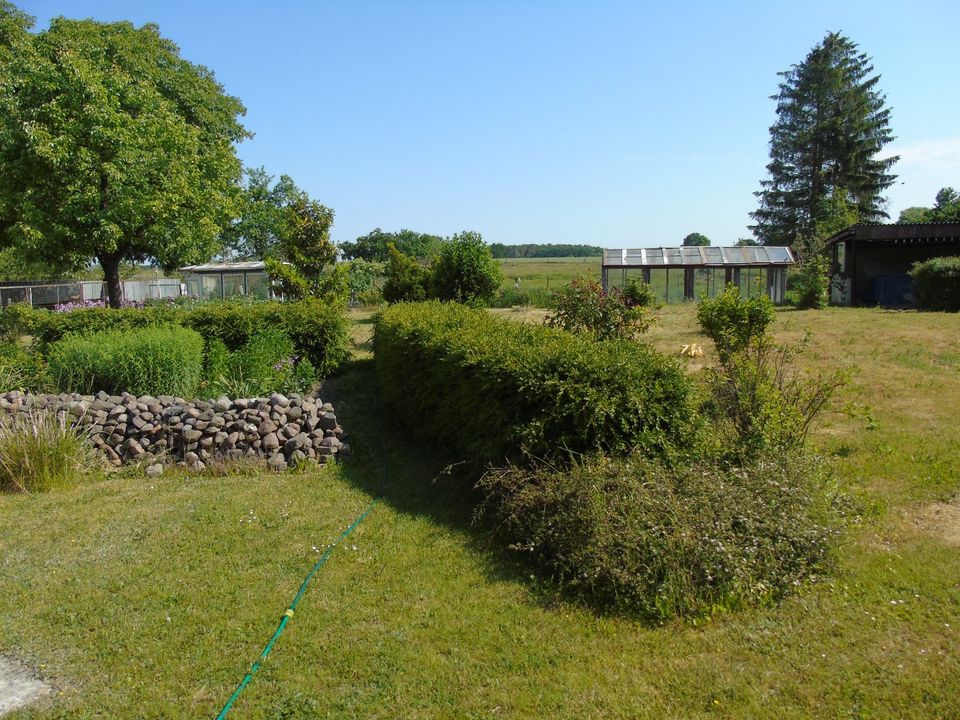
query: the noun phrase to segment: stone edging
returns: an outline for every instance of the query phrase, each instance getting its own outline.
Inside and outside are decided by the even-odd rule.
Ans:
[[[0,395],[0,425],[4,416],[23,415],[37,409],[58,414],[72,426],[78,426],[112,465],[119,466],[125,463],[155,463],[169,457],[195,469],[203,469],[205,461],[215,457],[238,459],[245,457],[264,457],[270,467],[277,469],[305,462],[324,463],[336,457],[346,457],[350,452],[343,429],[338,425],[333,406],[317,398],[291,393],[288,397],[275,392],[269,398],[200,400],[189,401],[166,395],[155,397],[130,395],[110,396],[103,392],[93,395],[66,394],[34,395],[13,391]]]

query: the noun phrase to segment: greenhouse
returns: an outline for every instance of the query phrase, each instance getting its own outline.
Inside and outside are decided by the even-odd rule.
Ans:
[[[210,263],[182,267],[187,295],[201,299],[223,299],[242,295],[262,299],[271,297],[269,282],[263,261],[251,261],[247,262],[230,262]]]
[[[775,304],[785,301],[787,268],[795,262],[790,248],[775,246],[749,246],[721,247],[701,246],[690,247],[623,249],[607,249],[603,251],[602,268],[602,284],[605,290],[623,286],[635,278],[641,279],[653,287],[662,303],[674,303],[716,296],[729,284],[738,287],[743,295],[750,296],[760,291],[766,293]]]

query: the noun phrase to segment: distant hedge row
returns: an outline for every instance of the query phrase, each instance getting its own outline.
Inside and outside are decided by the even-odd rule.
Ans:
[[[297,354],[310,360],[319,375],[327,375],[346,359],[349,353],[346,317],[341,307],[314,300],[305,300],[298,302],[220,302],[203,304],[191,309],[163,304],[137,309],[84,308],[62,313],[14,305],[4,308],[0,314],[0,329],[8,335],[25,334],[34,336],[43,348],[47,348],[67,335],[116,330],[121,331],[167,325],[178,325],[197,331],[208,341],[215,338],[223,341],[229,350],[235,350],[245,345],[256,332],[269,329],[283,330],[293,342]]]
[[[597,342],[552,328],[513,322],[457,305],[434,302],[396,305],[383,310],[377,318],[374,343],[379,377],[385,403],[418,435],[453,448],[474,463],[498,462],[517,455],[520,447],[539,458],[555,458],[595,450],[622,452],[635,448],[658,455],[681,446],[691,425],[691,383],[675,361],[645,346],[626,342]]]

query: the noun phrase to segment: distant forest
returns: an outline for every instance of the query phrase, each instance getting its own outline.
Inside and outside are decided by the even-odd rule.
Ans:
[[[602,255],[602,247],[572,244],[531,244],[505,245],[501,243],[492,243],[490,248],[494,258],[542,258],[565,257],[590,257]]]

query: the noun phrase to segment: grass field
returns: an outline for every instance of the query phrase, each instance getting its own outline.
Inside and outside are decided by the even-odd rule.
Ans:
[[[454,476],[441,471],[453,459],[408,438],[378,412],[369,351],[370,312],[353,314],[357,361],[322,389],[352,437],[352,462],[303,474],[211,476],[120,474],[45,496],[0,496],[0,653],[15,656],[39,671],[58,690],[53,699],[11,717],[213,717],[258,653],[320,550],[363,510],[380,487],[386,457],[388,471],[381,503],[315,579],[291,624],[230,716],[240,718],[811,718],[960,718],[960,434],[960,316],[834,308],[821,312],[778,311],[777,336],[794,340],[810,329],[813,341],[801,361],[811,368],[851,365],[857,373],[839,401],[845,412],[827,415],[812,439],[835,463],[840,481],[862,506],[863,519],[847,533],[837,574],[800,592],[781,606],[721,616],[703,625],[646,626],[627,619],[598,615],[564,602],[470,525],[470,508]],[[692,306],[667,307],[648,340],[670,354],[689,342],[708,343],[698,334]],[[537,321],[541,314],[505,311],[506,316]]]
[[[521,290],[538,288],[554,290],[581,274],[598,281],[600,277],[601,257],[586,257],[584,258],[519,258],[503,259],[499,261],[504,274],[503,289],[515,288],[515,283],[519,278]]]

